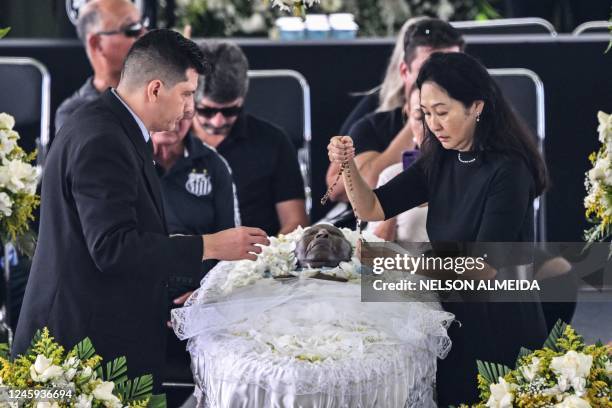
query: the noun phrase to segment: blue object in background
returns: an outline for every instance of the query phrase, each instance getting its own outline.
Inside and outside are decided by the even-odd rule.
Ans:
[[[403,169],[405,170],[411,166],[418,158],[420,155],[420,150],[407,150],[402,153],[402,157]]]

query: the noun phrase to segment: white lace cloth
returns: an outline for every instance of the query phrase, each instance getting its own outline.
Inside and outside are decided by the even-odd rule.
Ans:
[[[196,395],[199,407],[312,407],[434,407],[433,394],[437,357],[443,358],[451,347],[445,330],[453,319],[452,314],[442,311],[437,303],[402,302],[392,303],[362,303],[359,281],[344,283],[305,278],[282,281],[257,277],[240,262],[220,262],[204,279],[201,286],[183,308],[173,310],[172,319],[177,337],[187,339],[196,385]],[[241,280],[238,275],[250,274],[254,276]],[[241,285],[228,285],[228,279]]]

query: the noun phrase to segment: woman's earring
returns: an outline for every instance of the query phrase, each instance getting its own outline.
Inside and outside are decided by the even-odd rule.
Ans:
[[[477,113],[476,118],[476,122],[479,122],[480,120],[480,113]]]

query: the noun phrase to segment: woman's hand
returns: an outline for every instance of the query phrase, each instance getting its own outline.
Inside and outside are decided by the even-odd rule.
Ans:
[[[343,163],[354,158],[355,154],[355,149],[352,140],[350,136],[335,136],[331,138],[330,142],[327,147],[328,149],[328,155],[330,162],[334,163]]]

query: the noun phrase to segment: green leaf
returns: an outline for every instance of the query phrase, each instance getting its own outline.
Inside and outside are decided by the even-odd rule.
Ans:
[[[106,381],[111,381],[115,383],[115,385],[127,381],[127,363],[126,358],[122,356],[117,358],[110,362],[106,363],[106,376],[102,378]]]
[[[555,324],[543,346],[544,348],[548,348],[559,353],[560,349],[557,345],[557,341],[563,334],[567,325],[566,323],[559,319]]]
[[[10,348],[8,344],[9,343],[0,343],[0,358],[4,358],[4,359],[8,360],[10,356]]]
[[[493,373],[490,369],[489,364],[484,362],[480,360],[477,360],[477,364],[478,372],[488,383],[492,383],[496,382],[497,378],[495,378]]]
[[[32,259],[36,245],[37,237],[35,232],[29,230],[24,233],[17,236],[15,241],[15,245],[19,252],[23,253],[25,255],[30,259]]]
[[[11,29],[11,27],[5,27],[7,28],[0,29],[0,39],[7,35],[8,33]]]
[[[88,337],[81,341],[75,346],[73,350],[75,350],[77,358],[81,360],[81,361],[89,359],[95,355],[95,350],[91,341]]]
[[[477,366],[479,374],[489,383],[497,383],[499,378],[504,376],[511,371],[510,368],[504,365],[480,361],[482,360],[477,360]]]
[[[158,395],[154,395],[150,398],[148,406],[148,408],[165,408],[167,407],[167,403],[165,394],[160,394]]]
[[[39,341],[42,339],[42,332],[39,328],[35,333],[33,337],[29,347],[24,355],[27,356],[32,354],[34,349]]]
[[[117,391],[124,403],[140,400],[151,397],[153,389],[153,379],[152,375],[148,374],[140,377],[117,384]]]
[[[517,357],[515,367],[518,368],[520,360],[524,357],[532,353],[532,351],[522,346]]]

